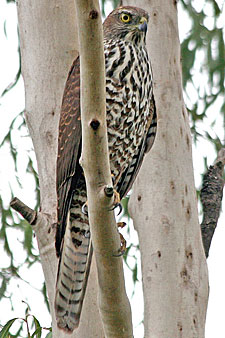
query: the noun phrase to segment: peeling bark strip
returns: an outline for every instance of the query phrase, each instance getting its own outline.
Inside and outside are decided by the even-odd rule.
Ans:
[[[220,212],[223,195],[223,189],[224,185],[223,174],[225,162],[225,149],[221,149],[219,153],[216,161],[214,165],[210,166],[203,178],[203,185],[200,196],[201,201],[203,208],[203,220],[201,225],[202,237],[206,257],[208,258],[209,254],[209,251],[213,235],[216,228]]]
[[[10,202],[10,206],[16,211],[21,214],[26,221],[32,225],[34,225],[36,224],[37,216],[37,212],[30,208],[17,198],[16,197]]]

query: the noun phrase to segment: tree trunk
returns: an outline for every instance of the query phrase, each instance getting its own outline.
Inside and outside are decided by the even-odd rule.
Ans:
[[[158,121],[157,137],[152,150],[146,157],[139,175],[134,186],[134,190],[130,202],[130,212],[139,235],[142,261],[142,265],[144,300],[144,315],[145,337],[158,338],[178,337],[187,338],[203,338],[208,297],[208,279],[206,262],[201,238],[197,207],[196,193],[194,183],[192,160],[191,139],[188,117],[183,100],[182,91],[182,80],[180,60],[180,47],[178,34],[176,1],[152,0],[143,4],[139,1],[125,1],[126,4],[140,6],[149,12],[150,16],[148,35],[148,49],[153,68],[154,88]]]
[[[37,1],[19,0],[18,5],[18,14],[22,61],[22,71],[25,85],[26,103],[26,122],[33,141],[38,167],[41,198],[41,211],[38,215],[36,224],[34,228],[39,246],[41,261],[44,273],[52,317],[53,337],[67,337],[65,333],[57,329],[55,320],[54,307],[55,284],[58,261],[55,253],[54,240],[56,216],[56,178],[55,171],[58,131],[58,121],[65,81],[72,62],[78,56],[75,8],[73,0],[65,2],[61,0],[55,1]],[[92,266],[79,329],[68,337],[104,337],[100,319],[97,304],[96,281],[96,274],[95,263]]]

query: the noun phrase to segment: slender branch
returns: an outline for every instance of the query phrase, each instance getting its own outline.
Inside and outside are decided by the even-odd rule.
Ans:
[[[10,203],[10,206],[16,211],[21,214],[26,221],[32,225],[34,225],[36,224],[37,216],[37,212],[30,208],[21,201],[16,197],[15,198],[14,197]]]
[[[213,235],[216,228],[220,212],[222,199],[223,195],[223,189],[224,185],[223,174],[225,162],[225,147],[219,151],[218,156],[214,164],[215,165],[210,166],[203,178],[203,185],[200,196],[203,209],[203,220],[201,225],[202,237],[206,257],[208,258],[209,252],[210,247]]]
[[[105,82],[102,23],[98,0],[89,1],[77,0],[76,5],[78,28],[78,33],[80,45],[81,69],[81,93],[82,139],[82,155],[81,164],[84,170],[87,188],[89,220],[93,245],[97,266],[99,289],[99,306],[105,334],[106,338],[117,337],[133,337],[130,305],[125,291],[125,287],[123,271],[123,265],[121,257],[114,257],[120,247],[120,241],[115,220],[114,213],[108,210],[112,207],[113,199],[113,193],[109,161],[107,138],[105,99]]]

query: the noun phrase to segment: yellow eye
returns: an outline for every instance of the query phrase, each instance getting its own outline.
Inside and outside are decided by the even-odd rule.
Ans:
[[[125,14],[125,13],[121,15],[121,21],[125,23],[126,23],[130,22],[131,18],[132,17],[128,14]]]

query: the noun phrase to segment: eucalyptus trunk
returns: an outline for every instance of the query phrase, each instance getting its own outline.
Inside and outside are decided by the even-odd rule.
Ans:
[[[56,215],[56,164],[58,129],[59,116],[65,83],[71,64],[78,54],[78,45],[75,6],[73,0],[63,1],[64,0],[51,1],[45,0],[39,1],[19,0],[18,5],[18,15],[22,62],[22,71],[25,87],[25,99],[26,121],[32,139],[37,160],[41,199],[41,212],[37,214],[37,219],[33,228],[36,234],[40,253],[41,262],[44,274],[52,317],[53,337],[77,337],[81,338],[92,337],[104,337],[97,304],[97,283],[95,262],[93,262],[84,304],[80,326],[73,334],[68,335],[57,328],[55,319],[54,306],[55,289],[58,260],[56,256],[54,243]]]
[[[208,275],[205,255],[202,242],[198,218],[197,201],[194,180],[192,160],[192,141],[190,131],[188,115],[183,101],[180,47],[178,32],[177,13],[177,1],[153,0],[149,1],[124,1],[123,5],[130,5],[141,6],[150,13],[147,41],[148,50],[153,68],[154,90],[158,123],[156,140],[152,149],[145,158],[143,165],[135,183],[129,206],[129,210],[139,237],[141,254],[144,300],[144,316],[145,338],[179,338],[204,338],[205,322],[208,298]]]

